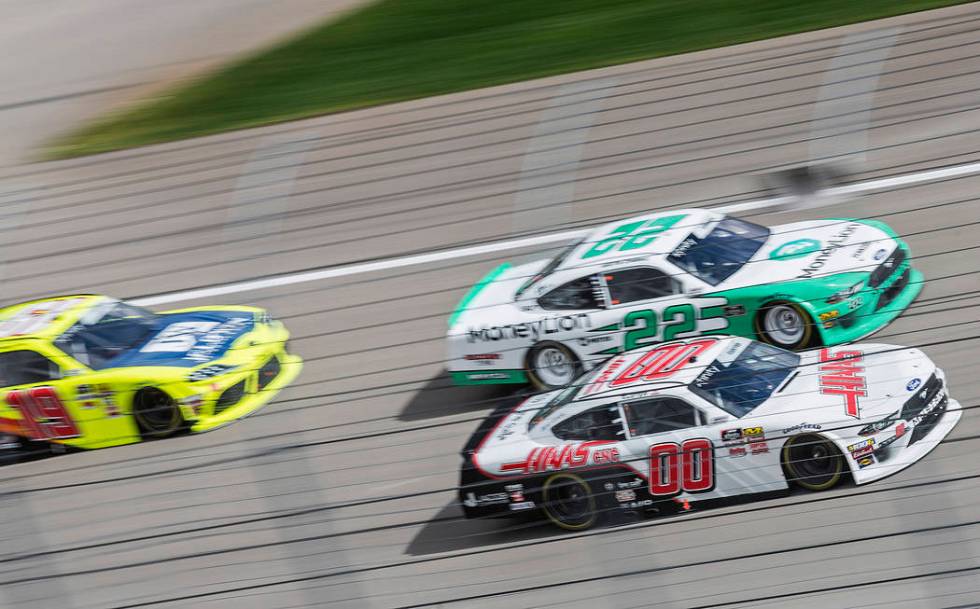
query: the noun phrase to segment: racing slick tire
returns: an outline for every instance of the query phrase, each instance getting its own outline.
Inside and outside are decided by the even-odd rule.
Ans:
[[[537,389],[544,391],[558,389],[568,385],[581,373],[581,364],[573,352],[567,347],[560,343],[548,341],[535,344],[529,351],[526,360],[526,368],[530,382]]]
[[[763,306],[759,311],[755,320],[755,329],[759,340],[778,347],[790,350],[795,350],[809,346],[813,339],[815,326],[813,320],[807,312],[798,304],[786,301],[774,301]]]
[[[155,387],[144,387],[134,395],[132,412],[140,431],[141,436],[145,439],[166,437],[172,435],[183,428],[185,424],[181,411],[176,401],[164,391]]]
[[[816,435],[801,435],[790,438],[783,446],[781,460],[788,481],[806,490],[817,491],[830,489],[842,479],[847,470],[844,456],[833,442]]]
[[[581,531],[592,527],[600,521],[603,512],[599,498],[589,481],[573,472],[559,472],[547,477],[541,488],[541,507],[547,518],[558,527],[571,531]]]

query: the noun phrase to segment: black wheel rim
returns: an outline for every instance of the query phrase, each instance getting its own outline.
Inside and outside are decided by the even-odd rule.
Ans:
[[[561,482],[557,482],[549,487],[546,506],[556,520],[566,525],[574,527],[581,526],[589,523],[594,516],[593,503],[589,487],[577,480],[568,480]]]
[[[793,443],[788,452],[789,465],[796,476],[797,481],[812,487],[820,487],[832,483],[841,473],[840,455],[824,440],[810,438]]]
[[[156,432],[171,431],[177,424],[177,411],[170,397],[160,391],[152,391],[142,395],[136,413],[141,425],[148,431]]]

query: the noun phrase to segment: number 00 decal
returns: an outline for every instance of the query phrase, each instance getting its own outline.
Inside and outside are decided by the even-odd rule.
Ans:
[[[24,424],[32,439],[37,440],[63,439],[77,437],[81,435],[76,424],[71,417],[55,391],[53,387],[43,386],[29,389],[12,391],[6,395],[7,403],[21,412]]]
[[[653,445],[650,449],[650,462],[649,493],[656,496],[675,495],[682,491],[690,493],[705,492],[714,488],[713,445],[708,438],[695,438],[684,441],[682,445],[672,442]]]

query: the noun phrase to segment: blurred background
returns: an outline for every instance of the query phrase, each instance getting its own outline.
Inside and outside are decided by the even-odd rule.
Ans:
[[[5,303],[75,291],[111,294],[157,309],[224,303],[265,306],[292,330],[292,348],[307,361],[301,377],[261,413],[212,433],[6,465],[0,489],[0,607],[40,609],[394,607],[877,607],[980,607],[976,416],[980,289],[977,247],[980,109],[978,90],[980,4],[936,0],[675,0],[172,0],[0,0],[0,277]],[[465,521],[456,502],[460,448],[486,414],[521,397],[509,388],[451,387],[445,372],[446,319],[473,282],[502,262],[548,256],[578,229],[643,211],[714,206],[769,226],[818,217],[883,219],[909,243],[927,282],[918,302],[873,340],[921,347],[949,374],[951,390],[967,411],[954,433],[922,462],[883,482],[813,495],[802,494],[571,536],[528,521]]]

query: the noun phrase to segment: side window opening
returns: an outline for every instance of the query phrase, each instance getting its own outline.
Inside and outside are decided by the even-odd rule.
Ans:
[[[560,439],[589,441],[596,440],[621,440],[625,438],[625,432],[619,408],[615,405],[608,405],[602,407],[594,408],[569,418],[553,426],[552,433]]]
[[[59,366],[55,363],[37,352],[28,350],[19,350],[0,353],[0,387],[37,383],[60,379],[61,373]]]
[[[672,295],[678,292],[676,281],[667,274],[655,268],[643,267],[616,271],[605,273],[603,277],[609,294],[609,305],[616,305],[653,299]]]
[[[685,401],[674,397],[660,397],[652,399],[646,399],[622,403],[630,430],[631,436],[642,436],[679,430],[699,425],[697,409]]]
[[[566,283],[552,290],[538,299],[538,303],[544,310],[570,310],[597,309],[601,307],[601,290],[596,276],[590,275]]]

